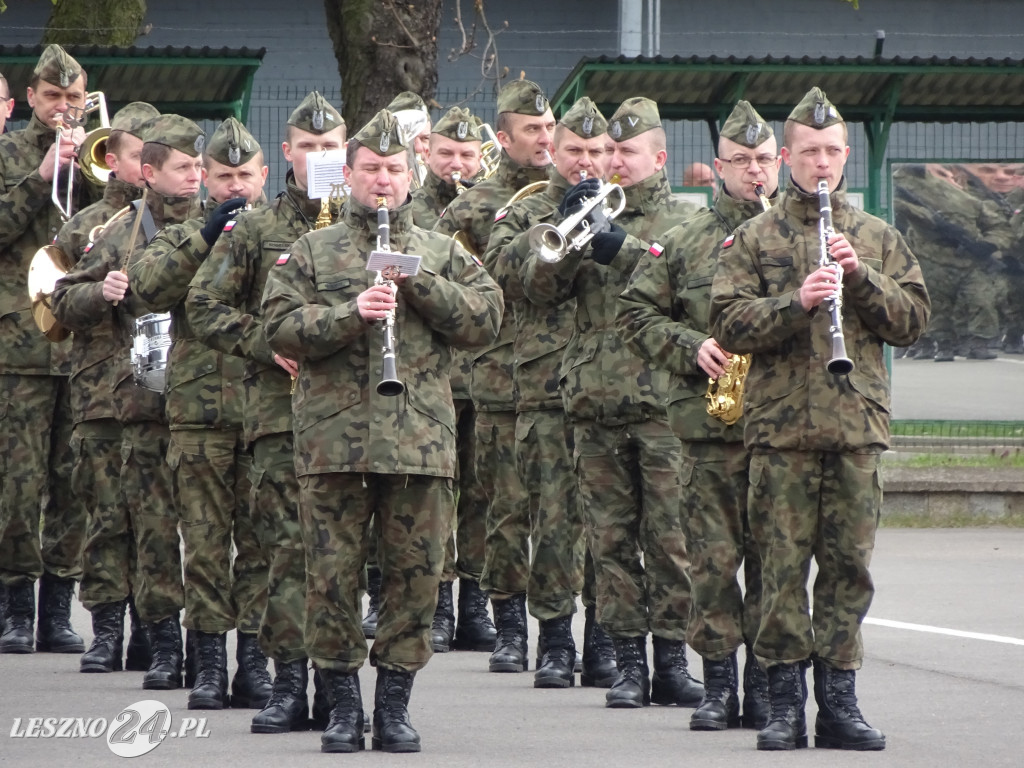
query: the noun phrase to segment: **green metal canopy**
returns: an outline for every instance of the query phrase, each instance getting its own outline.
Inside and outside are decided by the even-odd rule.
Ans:
[[[607,116],[625,99],[639,95],[656,100],[663,120],[706,121],[716,147],[719,127],[738,99],[748,99],[765,119],[783,121],[802,96],[815,85],[822,88],[847,121],[863,123],[869,151],[866,209],[878,214],[883,184],[882,167],[891,125],[895,122],[1024,122],[1024,60],[1006,59],[839,57],[626,57],[582,58],[551,99],[552,110],[560,117],[580,96],[589,96]]]
[[[81,64],[88,74],[88,90],[103,92],[111,116],[120,107],[132,101],[147,101],[162,112],[181,114],[195,120],[235,117],[244,123],[248,116],[253,80],[266,52],[265,48],[255,49],[148,47],[65,46],[65,50]],[[12,120],[25,120],[31,115],[23,95],[44,46],[0,46],[0,71],[4,74],[17,101]]]

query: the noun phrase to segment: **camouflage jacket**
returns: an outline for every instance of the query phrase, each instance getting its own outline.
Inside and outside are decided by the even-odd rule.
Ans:
[[[456,199],[456,190],[454,185],[441,178],[428,168],[425,180],[422,185],[412,193],[412,203],[413,221],[417,226],[427,229],[432,229],[436,224],[441,214],[452,201]]]
[[[204,217],[166,226],[147,247],[144,254],[128,268],[131,289],[141,302],[154,312],[171,312],[171,343],[166,372],[166,405],[170,429],[236,429],[242,427],[242,377],[244,364],[241,359],[213,349],[200,340],[190,325],[187,315],[185,298],[194,275],[211,250],[199,231],[219,202],[211,199],[206,205]]]
[[[843,186],[831,195],[834,231],[844,234],[858,254],[860,265],[856,273],[845,277],[842,286],[842,321],[846,351],[855,366],[849,375],[833,375],[825,369],[834,352],[828,307],[824,304],[807,314],[799,303],[799,290],[806,277],[818,267],[820,254],[818,197],[790,184],[771,210],[741,225],[722,245],[711,292],[710,322],[712,334],[729,352],[754,355],[745,386],[745,444],[750,451],[786,450],[876,453],[886,449],[889,442],[890,389],[882,345],[910,346],[926,328],[931,305],[918,262],[895,227],[848,204]]]
[[[103,323],[73,334],[71,339],[70,362],[70,395],[73,423],[97,419],[114,418],[115,414],[110,395],[110,382],[111,358],[124,352],[121,347],[115,346],[113,338],[114,323]],[[56,244],[68,257],[70,262],[77,265],[91,246],[90,234],[94,228],[106,222],[119,211],[141,195],[141,189],[111,177],[106,186],[103,199],[77,213],[60,230]],[[98,233],[98,240],[108,231]]]
[[[568,419],[595,420],[607,425],[633,423],[655,417],[665,419],[669,390],[669,373],[653,366],[627,347],[615,322],[618,297],[624,289],[640,254],[669,229],[693,213],[697,208],[672,195],[666,174],[662,171],[626,189],[626,207],[614,222],[631,235],[609,265],[598,264],[589,258],[590,247],[569,254],[559,262],[549,263],[530,258],[519,267],[526,297],[537,304],[552,306],[575,296],[577,302],[574,331],[564,354],[561,371],[563,401]]]
[[[490,246],[486,259],[489,269],[503,291],[506,307],[503,325],[514,321],[514,338],[511,350],[516,411],[564,408],[559,385],[561,359],[572,333],[576,300],[570,299],[554,306],[538,306],[526,299],[519,273],[520,266],[526,261],[538,257],[530,247],[528,230],[534,225],[543,222],[557,225],[562,218],[557,208],[571,184],[551,166],[549,184],[544,190],[516,202],[500,212],[491,235]]]
[[[270,272],[263,303],[267,337],[273,350],[300,363],[294,402],[296,472],[301,475],[337,472],[364,472],[455,477],[455,414],[449,383],[451,345],[469,349],[492,343],[501,322],[500,288],[453,240],[414,226],[409,203],[391,213],[391,242],[394,249],[423,256],[419,275],[405,278],[398,287],[395,332],[398,378],[405,383],[404,393],[390,398],[376,393],[382,370],[382,327],[364,323],[356,307],[356,297],[373,283],[374,274],[366,270],[366,258],[376,245],[377,212],[350,198],[342,223],[301,236]]]
[[[229,223],[192,280],[186,305],[190,325],[197,336],[214,349],[244,360],[244,429],[247,440],[251,442],[262,436],[293,432],[291,380],[287,372],[273,361],[274,353],[266,340],[261,303],[269,272],[276,262],[300,236],[312,230],[321,206],[318,199],[311,200],[295,183],[293,173],[289,170],[284,191],[267,206],[241,213],[233,223]]]
[[[700,348],[710,337],[708,319],[711,283],[714,276],[719,245],[738,225],[762,212],[762,203],[735,199],[722,190],[711,209],[703,208],[682,224],[671,228],[660,241],[663,250],[647,251],[642,255],[620,299],[617,322],[629,347],[647,360],[671,373],[668,408],[670,421],[676,434],[686,441],[738,442],[742,440],[742,424],[727,425],[708,415],[706,396],[709,378],[696,361]]]
[[[149,310],[131,290],[116,307],[102,298],[102,284],[108,272],[123,269],[135,217],[134,212],[111,223],[98,240],[84,255],[75,269],[59,281],[54,292],[54,315],[77,335],[88,332],[92,337],[88,353],[91,366],[98,366],[79,378],[79,385],[92,387],[92,391],[80,393],[83,398],[104,398],[112,402],[114,415],[121,423],[154,422],[166,424],[164,395],[135,385],[131,360],[136,318],[148,314]],[[157,227],[184,221],[198,214],[198,198],[163,197],[150,190],[146,202]],[[143,234],[140,228],[129,259],[129,266],[146,250]]]
[[[42,334],[33,319],[27,285],[29,266],[37,250],[53,242],[64,222],[51,199],[52,183],[41,179],[38,169],[48,149],[55,141],[56,132],[33,115],[25,129],[0,135],[0,261],[6,277],[0,284],[0,315],[5,319],[0,325],[0,373],[19,373],[35,375],[57,374],[66,375],[70,372],[69,358],[70,341],[53,344]],[[101,198],[101,192],[85,183],[80,173],[75,170],[73,210],[80,210]],[[66,188],[59,191],[62,204],[66,201]],[[63,169],[60,177],[66,181],[69,173]]]
[[[547,168],[522,167],[503,152],[497,168],[491,177],[478,183],[454,201],[443,213],[433,230],[452,236],[462,230],[473,254],[483,258],[487,250],[495,215],[517,191],[529,184],[547,178]],[[475,404],[483,410],[507,410],[512,408],[511,362],[491,357],[490,349],[473,358],[467,355],[456,355],[459,371],[453,374],[452,385],[456,397],[472,397]],[[509,323],[504,327],[494,349],[511,344],[514,331]]]

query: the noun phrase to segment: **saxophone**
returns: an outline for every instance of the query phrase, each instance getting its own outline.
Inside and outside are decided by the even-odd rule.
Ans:
[[[706,395],[708,401],[707,410],[709,415],[720,420],[727,425],[735,424],[741,417],[743,412],[743,394],[745,381],[751,362],[751,354],[731,355],[725,367],[725,372],[717,379],[710,378]],[[763,184],[754,181],[754,190],[762,205],[764,212],[770,208],[771,204]]]

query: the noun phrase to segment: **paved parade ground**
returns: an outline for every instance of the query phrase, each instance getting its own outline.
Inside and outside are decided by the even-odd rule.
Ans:
[[[795,765],[913,768],[1019,767],[1024,758],[1024,529],[880,530],[873,566],[877,595],[864,631],[867,657],[857,685],[867,720],[887,733],[888,749],[881,753],[837,753],[810,749],[788,754],[755,752],[753,731],[689,732],[689,709],[652,707],[636,710],[605,710],[603,689],[534,690],[531,674],[491,674],[486,671],[487,654],[462,652],[437,655],[416,679],[410,712],[423,740],[423,752],[410,755],[321,755],[318,734],[250,735],[251,710],[188,712],[186,691],[143,692],[140,672],[80,675],[77,655],[0,656],[0,764],[14,766],[112,766],[124,762],[110,751],[106,736],[66,738],[10,736],[29,730],[28,718],[80,718],[96,732],[98,717],[110,724],[125,707],[153,698],[169,708],[173,734],[130,765],[171,766],[303,766],[336,764],[473,768],[599,766],[699,768]],[[375,671],[365,668],[361,676],[364,702],[370,709]],[[72,622],[90,640],[88,615],[76,601]],[[575,636],[582,637],[582,614],[577,614]],[[808,719],[813,723],[814,701],[808,702]],[[531,624],[531,655],[537,629]],[[690,651],[691,666],[700,660]]]

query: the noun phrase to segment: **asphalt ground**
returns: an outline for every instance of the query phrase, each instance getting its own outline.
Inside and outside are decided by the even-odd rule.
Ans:
[[[920,360],[897,359],[892,362],[892,418],[908,420],[973,420],[1024,421],[1024,355],[1008,355],[1001,353],[997,359],[981,361],[958,357],[952,362],[937,363],[930,359]]]
[[[758,753],[750,729],[706,734],[687,730],[691,710],[653,706],[639,710],[606,710],[603,689],[534,690],[532,674],[488,674],[486,653],[439,653],[416,678],[411,707],[412,720],[423,738],[421,754],[320,754],[317,732],[257,736],[248,732],[253,710],[187,711],[187,691],[146,692],[141,689],[142,673],[79,674],[77,655],[0,655],[0,764],[15,766],[112,766],[125,761],[111,752],[105,737],[45,738],[12,737],[11,732],[25,733],[29,718],[104,718],[108,724],[125,708],[144,699],[156,699],[170,709],[172,734],[178,732],[187,717],[205,717],[204,738],[170,736],[130,764],[157,766],[307,766],[345,763],[380,766],[444,766],[448,768],[532,766],[754,767],[783,765],[920,767],[969,766],[1020,766],[1024,761],[1024,570],[1024,529],[909,530],[881,529],[872,568],[878,592],[864,631],[866,658],[857,686],[866,719],[887,733],[888,749],[879,753],[853,753],[808,749],[790,753]],[[367,668],[361,674],[364,704],[370,710],[375,671]],[[90,640],[87,612],[76,601],[72,622]],[[812,699],[806,708],[811,729],[816,709]],[[582,637],[582,613],[575,622],[575,637]],[[690,651],[691,665],[699,669],[699,659]],[[531,625],[531,655],[537,633]]]

